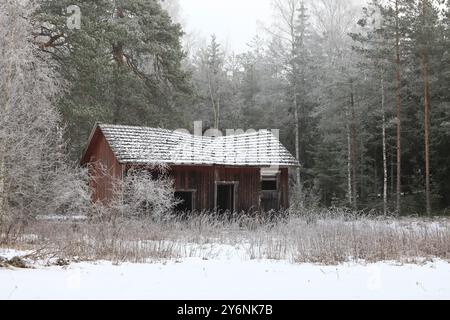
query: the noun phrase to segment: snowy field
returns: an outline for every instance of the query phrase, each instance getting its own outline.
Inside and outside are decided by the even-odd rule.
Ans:
[[[241,221],[223,222],[207,217],[201,217],[186,221],[176,221],[172,223],[128,222],[120,230],[106,224],[95,224],[82,221],[38,221],[12,245],[12,249],[0,248],[0,299],[145,299],[198,300],[357,299],[450,299],[450,224],[448,219],[375,219],[340,216],[324,217],[309,223],[301,217],[277,224],[246,224]],[[19,270],[20,262],[24,262],[29,268]],[[17,255],[19,263],[11,262]]]
[[[56,266],[47,267],[36,262],[32,269],[0,268],[0,299],[189,299],[365,299],[450,299],[450,264],[440,260],[419,264],[404,264],[384,262],[372,264],[362,264],[348,263],[335,266],[326,266],[307,264],[295,264],[284,261],[244,259],[238,256],[221,256],[214,259],[188,258],[148,264],[133,264],[127,263],[116,265],[109,262],[85,263],[73,263],[66,267]],[[10,258],[19,253],[16,251],[0,249],[0,256]]]

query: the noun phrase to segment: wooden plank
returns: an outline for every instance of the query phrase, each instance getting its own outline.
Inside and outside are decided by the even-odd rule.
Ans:
[[[91,180],[93,190],[92,201],[95,202],[99,201],[104,202],[110,201],[114,195],[113,192],[115,187],[114,182],[122,179],[122,173],[123,169],[121,164],[117,160],[107,141],[101,132],[101,129],[95,132],[89,148],[89,162],[91,165],[90,174],[94,179]],[[101,170],[102,166],[105,170]]]

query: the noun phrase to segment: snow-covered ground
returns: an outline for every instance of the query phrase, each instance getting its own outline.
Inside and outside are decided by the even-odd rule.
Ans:
[[[260,260],[249,260],[233,256],[226,258],[220,256],[216,259],[187,258],[182,260],[145,264],[133,264],[127,263],[115,265],[109,262],[87,263],[75,263],[65,267],[54,266],[46,267],[36,264],[34,269],[0,268],[0,299],[257,299],[433,299],[450,299],[450,263],[438,260],[421,265],[391,263],[387,262],[372,264],[344,264],[337,266],[323,266],[307,264],[294,264],[284,261]],[[2,249],[0,253],[2,257],[12,257],[18,252]]]

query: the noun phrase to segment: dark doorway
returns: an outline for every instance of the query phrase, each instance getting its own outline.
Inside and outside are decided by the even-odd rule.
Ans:
[[[262,191],[261,194],[261,210],[265,212],[268,212],[272,210],[279,210],[279,195],[277,191],[273,192],[274,191]]]
[[[179,191],[175,192],[175,198],[181,202],[176,206],[175,211],[178,212],[191,212],[195,209],[194,206],[194,192],[192,191]]]
[[[218,212],[222,212],[226,211],[233,212],[235,211],[235,185],[233,184],[217,184],[216,189],[216,207]]]
[[[262,212],[268,212],[272,210],[279,210],[279,196],[278,187],[277,176],[272,177],[263,177],[261,181],[261,187],[260,204]]]

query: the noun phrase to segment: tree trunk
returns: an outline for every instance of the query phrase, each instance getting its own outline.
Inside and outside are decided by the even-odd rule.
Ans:
[[[298,78],[300,73],[295,62],[293,60],[296,56],[300,48],[296,47],[296,42],[298,41],[296,32],[295,27],[295,21],[296,9],[292,7],[289,13],[290,20],[289,21],[290,34],[291,56],[292,80],[294,112],[295,128],[295,146],[296,158],[300,163],[300,135],[299,112],[298,94],[299,88],[299,83]],[[296,170],[296,181],[298,190],[297,190],[300,201],[303,205],[301,173],[299,166]]]
[[[392,198],[395,193],[394,181],[395,179],[395,171],[394,171],[396,164],[394,160],[395,148],[396,147],[390,146],[390,197]]]
[[[360,149],[359,166],[359,192],[360,200],[361,202],[365,200],[366,192],[366,181],[364,173],[365,165],[365,155],[363,151],[364,141],[364,137],[361,133],[361,135],[359,135],[360,141],[361,151]]]
[[[218,130],[220,126],[220,98],[217,94],[216,109],[216,114],[215,125],[215,129],[217,129]]]
[[[219,106],[220,101],[217,93],[214,87],[214,86],[212,77],[209,70],[207,74],[208,82],[208,89],[211,102],[213,110],[213,123],[214,129],[219,129],[219,120],[220,104]]]
[[[424,43],[421,55],[423,81],[424,89],[424,127],[425,149],[425,163],[426,205],[426,211],[427,215],[431,215],[430,183],[430,110],[429,95],[429,70],[428,53],[428,49]],[[423,28],[425,28],[426,20],[426,11],[427,1],[423,0],[422,3],[423,24]]]
[[[352,176],[351,181],[352,185],[353,203],[353,209],[357,211],[357,173],[356,175],[357,169],[357,152],[356,147],[357,149],[356,124],[355,108],[354,95],[354,91],[353,82],[351,82],[351,102],[350,100],[351,106],[351,161],[352,173],[351,171]]]
[[[347,111],[347,127],[346,125],[347,131],[347,195],[349,206],[352,207],[353,203],[352,180],[352,170],[351,161],[352,157],[351,144],[351,131],[349,118],[351,117],[349,115]]]
[[[379,191],[378,182],[378,173],[377,164],[375,160],[373,167],[374,171],[374,180],[373,193],[378,195]]]
[[[4,162],[4,153],[3,148],[4,147],[0,146],[0,221],[2,220],[1,218],[3,215],[5,199],[6,199],[5,195],[5,191],[4,187],[5,185],[4,181],[5,181],[6,170]]]
[[[295,129],[295,147],[296,157],[299,162],[300,162],[300,133],[299,116],[298,107],[297,94],[298,93],[294,92],[294,107]],[[297,186],[300,198],[302,195],[301,174],[300,169],[298,166],[296,169],[296,178]]]
[[[383,155],[383,212],[385,216],[387,213],[387,194],[388,182],[387,159],[387,152],[386,129],[386,124],[385,101],[385,93],[384,78],[383,74],[381,81],[381,97],[382,119],[382,133]]]
[[[399,0],[395,0],[395,9],[396,19],[395,23],[396,27],[395,33],[396,39],[395,47],[396,51],[396,101],[397,123],[397,135],[396,139],[397,145],[397,176],[396,199],[396,210],[398,214],[401,214],[401,72],[400,49],[400,41],[399,18]]]

